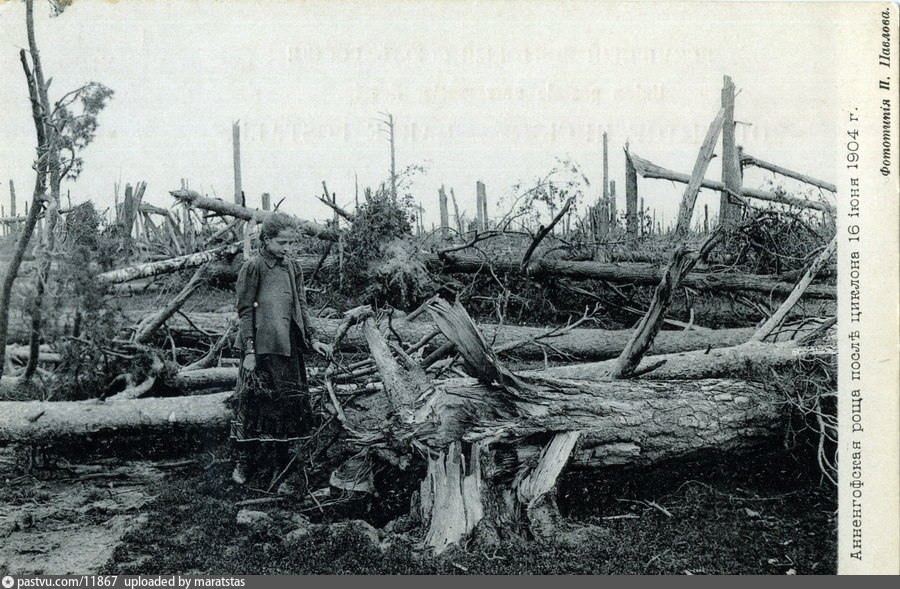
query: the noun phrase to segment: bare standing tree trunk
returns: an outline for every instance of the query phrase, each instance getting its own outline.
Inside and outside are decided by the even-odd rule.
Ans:
[[[626,160],[626,232],[629,237],[637,237],[640,233],[639,226],[638,203],[638,191],[636,170],[634,166],[627,145],[625,150]]]
[[[613,231],[617,228],[617,213],[616,190],[616,184],[614,180],[610,180],[609,185],[610,194],[609,207],[609,220],[610,230]]]
[[[727,190],[722,191],[720,197],[720,224],[727,226],[735,225],[739,217],[739,205],[731,200],[730,193],[741,193],[741,170],[739,158],[735,144],[735,127],[734,116],[735,86],[730,76],[725,75],[721,98],[722,108],[725,115],[722,131],[722,181]]]
[[[392,197],[396,199],[398,194],[397,189],[397,176],[396,171],[395,148],[394,120],[392,114],[381,112],[380,114],[386,118],[381,121],[385,126],[385,131],[387,132],[390,149],[390,171],[391,193]]]
[[[20,58],[28,86],[37,138],[37,147],[36,176],[32,204],[26,217],[26,221],[17,241],[15,250],[6,273],[0,293],[0,377],[3,373],[5,362],[5,353],[8,329],[10,300],[12,292],[12,288],[39,217],[43,210],[47,180],[46,152],[47,148],[47,129],[45,123],[45,112],[42,107],[38,85],[38,79],[43,80],[38,51],[34,43],[33,20],[33,0],[26,0],[26,18],[33,61],[35,65],[35,72],[29,67],[25,50],[20,50]]]
[[[55,171],[51,168],[51,197],[45,212],[47,222],[43,229],[42,243],[43,255],[36,280],[34,299],[31,311],[31,328],[29,348],[29,358],[22,378],[28,380],[32,378],[37,369],[43,319],[43,312],[44,300],[51,270],[53,255],[55,248],[55,231],[59,215],[59,201],[53,196],[54,192],[58,195],[58,189],[54,191],[53,187],[55,183],[58,188],[58,165]]]
[[[26,23],[29,46],[32,59],[34,76],[33,80],[39,102],[44,132],[44,152],[50,183],[50,199],[45,213],[46,223],[43,236],[43,257],[39,269],[32,312],[32,321],[29,360],[23,376],[25,380],[30,379],[36,371],[39,353],[43,301],[51,268],[53,251],[55,247],[55,230],[59,215],[60,191],[61,178],[58,145],[58,132],[51,120],[51,110],[39,52],[34,31],[33,0],[26,0]]]
[[[17,218],[17,202],[15,189],[15,185],[13,179],[9,179],[10,201],[10,217]],[[14,221],[10,227],[11,233],[15,236],[18,232],[18,223]]]
[[[463,225],[459,210],[457,201],[455,197],[455,193],[453,188],[450,188],[450,194],[454,209],[454,213],[458,235],[463,235],[464,231]]]
[[[450,238],[449,229],[449,223],[448,200],[443,184],[439,190],[439,203],[441,226],[441,236],[442,240],[447,240]]]
[[[480,181],[476,181],[476,228],[479,232],[485,230],[486,226],[486,220],[484,217],[485,210],[484,201],[486,198],[486,192],[484,183]]]

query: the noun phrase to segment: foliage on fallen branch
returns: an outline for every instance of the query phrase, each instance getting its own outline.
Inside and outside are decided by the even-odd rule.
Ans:
[[[767,209],[756,216],[755,222],[744,224],[739,230],[730,233],[721,246],[718,265],[724,270],[737,270],[757,274],[778,274],[791,271],[801,271],[822,248],[826,246],[834,234],[833,226],[810,218],[808,213]]]
[[[814,356],[796,360],[795,365],[788,370],[771,370],[769,382],[783,394],[785,404],[789,410],[790,418],[785,436],[785,448],[811,456],[819,466],[822,478],[835,486],[837,479],[838,428],[837,409],[837,368],[834,356]],[[824,337],[829,339],[833,337],[834,330]]]

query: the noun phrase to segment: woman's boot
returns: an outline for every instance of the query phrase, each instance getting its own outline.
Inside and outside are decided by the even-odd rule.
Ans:
[[[250,467],[252,463],[251,458],[251,449],[242,444],[240,444],[236,451],[235,467],[232,473],[232,480],[239,485],[245,485],[248,479],[250,471]]]

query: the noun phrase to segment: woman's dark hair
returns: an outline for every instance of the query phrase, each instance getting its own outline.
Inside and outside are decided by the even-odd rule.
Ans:
[[[264,242],[271,238],[276,237],[282,230],[296,230],[296,224],[290,215],[280,212],[274,212],[266,218],[261,225],[260,232],[260,240]]]

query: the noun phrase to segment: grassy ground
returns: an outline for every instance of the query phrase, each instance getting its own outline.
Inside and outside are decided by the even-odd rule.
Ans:
[[[769,451],[746,457],[704,461],[635,472],[571,473],[561,482],[560,505],[571,525],[590,525],[590,532],[578,542],[508,544],[487,552],[473,547],[454,549],[437,558],[426,557],[407,536],[397,537],[390,547],[380,549],[355,529],[320,528],[296,543],[284,540],[284,526],[250,532],[236,524],[236,502],[247,495],[227,482],[228,464],[157,484],[157,499],[144,508],[148,523],[128,533],[105,568],[107,573],[338,574],[478,574],[639,574],[828,574],[835,573],[836,534],[834,489],[818,485],[818,478],[782,452]],[[358,502],[349,513],[329,512],[325,519],[352,516],[374,521],[381,519],[373,506]]]

